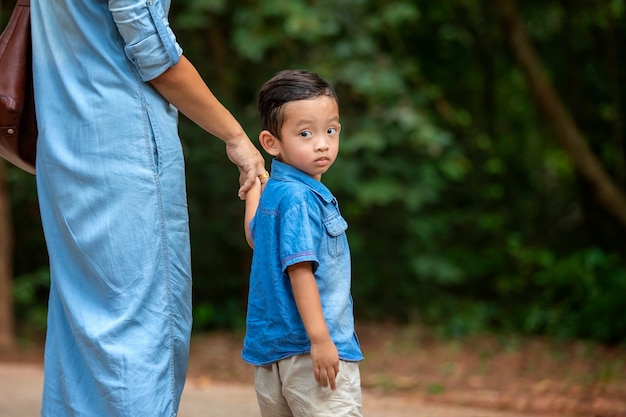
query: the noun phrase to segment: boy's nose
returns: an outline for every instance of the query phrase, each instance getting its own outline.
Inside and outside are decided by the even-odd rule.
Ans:
[[[329,148],[328,140],[325,138],[320,138],[316,143],[316,149],[319,150],[325,150]]]

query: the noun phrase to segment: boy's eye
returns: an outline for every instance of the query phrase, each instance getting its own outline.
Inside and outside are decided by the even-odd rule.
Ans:
[[[327,134],[332,135],[337,133],[337,128],[331,127],[332,128],[328,128],[327,133]]]
[[[301,133],[300,131],[300,136],[304,138],[308,138],[312,136],[312,132],[308,131],[302,131]]]

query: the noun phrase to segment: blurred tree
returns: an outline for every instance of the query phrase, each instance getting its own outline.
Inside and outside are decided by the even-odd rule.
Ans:
[[[354,295],[358,318],[421,321],[452,335],[487,330],[517,331],[567,337],[587,337],[610,342],[624,340],[626,317],[619,296],[626,291],[626,243],[620,217],[626,183],[624,137],[624,70],[626,51],[618,41],[626,36],[625,0],[529,0],[522,2],[478,0],[318,0],[263,1],[179,0],[172,2],[171,23],[185,52],[213,89],[254,139],[259,129],[254,100],[259,86],[279,69],[302,67],[314,70],[332,82],[339,93],[343,129],[339,159],[323,180],[338,197],[348,223],[353,261]],[[224,155],[223,145],[181,117],[180,129],[186,157],[194,275],[194,322],[197,329],[243,326],[250,255],[242,235],[243,204],[236,198],[237,172]],[[14,265],[17,320],[31,323],[38,319],[45,304],[46,256],[38,215],[34,182],[9,166],[7,176],[15,233]],[[521,30],[528,39],[519,44]]]
[[[13,244],[12,227],[9,198],[7,192],[5,178],[6,162],[0,159],[0,348],[5,348],[13,346],[15,342],[14,331],[13,310],[12,284],[13,278],[12,263],[13,257]]]
[[[504,29],[514,54],[526,77],[532,95],[536,102],[538,109],[550,126],[554,135],[561,145],[567,151],[583,178],[590,183],[591,187],[595,190],[595,194],[608,213],[615,217],[626,231],[626,196],[612,180],[592,151],[582,133],[563,105],[558,95],[545,75],[543,67],[534,50],[512,0],[497,0],[495,4],[504,24]],[[623,175],[621,167],[618,172]]]

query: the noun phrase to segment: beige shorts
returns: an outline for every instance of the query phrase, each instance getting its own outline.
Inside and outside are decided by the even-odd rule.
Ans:
[[[314,377],[310,355],[299,355],[284,359],[271,365],[255,367],[255,384],[257,397],[262,417],[361,417],[362,402],[359,363],[355,362],[340,361],[336,382],[337,386],[335,391],[318,384]]]

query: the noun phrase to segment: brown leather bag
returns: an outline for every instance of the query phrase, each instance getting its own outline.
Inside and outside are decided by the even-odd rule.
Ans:
[[[30,26],[30,0],[18,0],[6,27],[0,36],[0,156],[20,168],[35,175],[36,142],[38,133],[36,122],[33,92],[31,56],[32,52]]]

